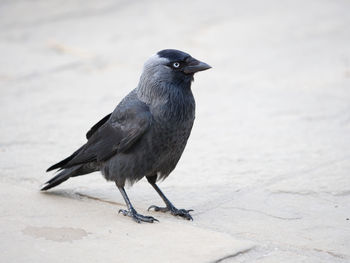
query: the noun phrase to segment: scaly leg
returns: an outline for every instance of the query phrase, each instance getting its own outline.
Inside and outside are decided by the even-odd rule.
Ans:
[[[125,216],[129,216],[135,221],[138,223],[142,222],[141,221],[145,222],[152,223],[155,221],[159,221],[157,219],[151,216],[144,216],[140,214],[137,213],[137,212],[132,205],[126,193],[124,188],[122,187],[117,186],[122,195],[124,199],[128,209],[127,210],[121,209],[120,208],[119,213],[121,213]]]
[[[155,178],[153,176],[151,177],[147,177],[147,178],[149,182],[163,200],[166,205],[166,207],[160,207],[153,205],[148,208],[148,211],[153,208],[155,210],[153,211],[158,211],[165,212],[170,211],[171,214],[175,216],[179,216],[184,218],[188,220],[193,220],[193,219],[189,212],[193,211],[192,209],[188,210],[182,209],[178,209],[171,203],[160,189],[156,184],[155,182]]]

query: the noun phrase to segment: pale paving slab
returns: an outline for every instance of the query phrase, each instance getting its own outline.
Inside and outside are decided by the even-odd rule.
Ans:
[[[185,229],[180,236],[195,242],[203,233],[216,236],[217,240],[210,251],[214,251],[217,243],[226,248],[227,234],[234,244],[233,251],[240,250],[241,240],[258,244],[252,249],[222,262],[348,262],[350,258],[350,193],[349,168],[350,150],[350,21],[348,1],[214,1],[68,1],[5,1],[0,2],[0,129],[0,160],[1,190],[6,196],[0,201],[3,208],[1,230],[7,235],[1,235],[0,241],[11,255],[22,256],[10,240],[37,251],[47,246],[48,255],[38,253],[51,260],[67,255],[77,258],[78,252],[94,250],[97,256],[108,259],[112,255],[104,252],[115,250],[114,242],[120,244],[126,252],[133,245],[149,240],[144,235],[152,232],[162,239],[162,230],[175,233]],[[84,142],[84,133],[95,122],[113,109],[117,102],[130,90],[136,86],[143,62],[152,53],[167,47],[182,49],[211,64],[213,69],[197,76],[193,88],[197,103],[197,118],[187,149],[175,172],[160,186],[178,208],[194,208],[194,223],[182,221],[165,214],[149,213],[161,220],[159,224],[139,226],[115,213],[125,205],[113,184],[106,184],[98,173],[69,181],[47,196],[37,193],[38,186],[50,177],[43,172],[50,164],[66,156]],[[141,214],[152,204],[161,204],[160,199],[146,182],[142,181],[127,191]],[[53,238],[70,228],[74,229],[69,237],[74,238],[86,232],[96,233],[68,243],[46,240],[34,236],[47,235]],[[132,227],[135,235],[124,244],[125,236],[116,235]],[[144,249],[137,247],[140,256],[153,255],[146,245]],[[53,244],[60,246],[61,250],[49,248]],[[162,244],[164,251],[170,251],[168,245]],[[135,231],[145,234],[139,237]]]
[[[201,228],[194,224],[162,220],[162,223],[148,224],[140,224],[132,223],[129,218],[117,215],[118,207],[110,203],[100,204],[96,207],[96,201],[91,201],[61,192],[41,194],[31,189],[1,183],[1,197],[2,203],[0,224],[2,225],[0,242],[1,250],[1,258],[7,262],[141,262],[192,262],[213,262],[225,257],[247,251],[253,248],[253,243],[232,238],[229,235]],[[12,204],[19,204],[14,208]]]

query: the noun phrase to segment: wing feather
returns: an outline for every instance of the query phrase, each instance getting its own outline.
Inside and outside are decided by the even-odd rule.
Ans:
[[[98,122],[93,126],[91,128],[86,134],[86,138],[88,139],[105,123],[106,123],[112,114],[113,113],[111,113],[107,115]]]
[[[101,162],[106,160],[118,153],[125,152],[138,141],[149,128],[152,122],[152,116],[147,105],[142,102],[138,101],[116,111],[110,116],[107,118],[108,114],[104,123],[100,127],[96,128],[97,124],[88,132],[88,141],[82,148],[76,156],[63,166],[63,168],[68,168],[72,166],[89,162]]]

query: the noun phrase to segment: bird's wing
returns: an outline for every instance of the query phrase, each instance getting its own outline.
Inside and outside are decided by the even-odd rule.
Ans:
[[[63,160],[53,165],[47,169],[47,172],[56,169],[61,168],[68,164],[71,160],[79,154],[84,147],[83,145],[82,147],[81,147],[71,155]],[[86,134],[86,138],[89,139],[103,124],[107,122],[110,117],[112,113],[111,113],[107,115],[93,126]]]
[[[93,126],[91,128],[86,134],[86,138],[89,139],[103,124],[107,122],[110,117],[112,113],[111,113],[107,115],[98,122]]]
[[[147,105],[141,102],[134,102],[129,105],[116,110],[109,119],[92,133],[87,142],[76,156],[61,168],[68,168],[80,164],[97,161],[98,162],[105,161],[117,153],[126,152],[130,147],[136,143],[149,128],[152,122],[152,116]]]

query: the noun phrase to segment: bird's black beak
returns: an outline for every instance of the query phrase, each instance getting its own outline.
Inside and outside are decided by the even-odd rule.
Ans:
[[[206,70],[211,68],[211,66],[205,63],[195,59],[191,57],[192,58],[189,58],[187,62],[187,67],[186,65],[183,69],[183,72],[186,74],[196,73],[197,72]]]

